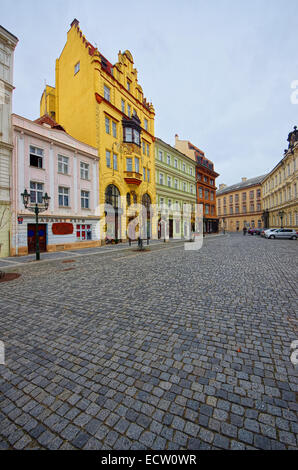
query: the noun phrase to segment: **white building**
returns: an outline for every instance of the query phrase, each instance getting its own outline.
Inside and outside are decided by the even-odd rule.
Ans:
[[[11,194],[12,204],[12,235],[10,252],[12,256],[17,256],[35,252],[36,244],[36,227],[35,214],[24,208],[23,200],[21,194],[26,189],[30,194],[31,204],[42,203],[42,196],[46,193],[51,197],[48,210],[39,214],[39,239],[40,251],[54,251],[96,246],[100,246],[100,224],[98,203],[99,197],[98,150],[71,137],[53,119],[46,115],[34,121],[12,114],[14,144],[13,157],[13,181]]]
[[[14,50],[18,41],[16,37],[0,25],[0,257],[4,257],[9,255],[10,247],[11,215],[11,203],[10,199],[11,177],[12,135],[11,117],[12,107],[13,79],[13,72]]]

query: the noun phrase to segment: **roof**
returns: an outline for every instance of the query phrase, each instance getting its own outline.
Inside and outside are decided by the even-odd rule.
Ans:
[[[35,123],[40,124],[46,124],[53,128],[64,131],[65,133],[65,129],[60,125],[52,118],[47,114],[44,114],[44,115],[34,121]]]
[[[225,187],[217,191],[216,194],[217,196],[234,191],[240,190],[248,187],[257,185],[261,184],[267,175],[266,173],[266,175],[262,175],[257,177],[251,178],[233,185]]]
[[[13,34],[10,32],[5,28],[1,25],[0,26],[0,32],[1,30],[1,29],[10,36],[11,40],[13,40],[16,44],[19,41],[17,37]]]
[[[181,155],[179,156],[183,157],[191,162],[195,165],[196,163],[194,160],[187,155],[186,155],[174,147],[169,144],[165,142],[161,139],[157,137],[155,137],[155,142],[163,145],[169,148],[170,151],[174,151],[175,153]]]

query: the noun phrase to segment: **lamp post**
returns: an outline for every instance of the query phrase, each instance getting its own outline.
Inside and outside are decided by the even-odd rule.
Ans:
[[[285,213],[283,210],[278,213],[278,214],[281,220],[281,228],[283,228],[283,218],[285,214]]]
[[[23,200],[24,207],[30,211],[35,213],[36,225],[36,260],[40,260],[39,236],[39,231],[38,227],[39,223],[38,217],[39,219],[39,213],[47,210],[49,206],[49,202],[50,198],[46,192],[42,197],[43,202],[41,203],[30,204],[30,194],[25,188],[24,193],[21,193]]]

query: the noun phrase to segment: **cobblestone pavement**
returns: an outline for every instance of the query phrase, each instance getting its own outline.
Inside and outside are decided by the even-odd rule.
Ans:
[[[290,343],[297,339],[297,242],[289,240],[266,240],[259,237],[244,237],[239,234],[207,240],[200,251],[184,251],[183,245],[157,245],[147,252],[125,251],[78,257],[65,263],[61,260],[18,267],[13,270],[22,274],[17,280],[0,284],[1,340],[5,343],[6,364],[0,366],[0,449],[31,449],[189,449],[297,449],[297,372],[290,360]]]

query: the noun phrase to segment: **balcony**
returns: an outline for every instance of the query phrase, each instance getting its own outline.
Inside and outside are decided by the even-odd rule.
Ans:
[[[129,185],[135,186],[139,186],[141,184],[142,180],[142,176],[140,173],[133,171],[125,171],[124,174],[124,178],[125,182]]]

